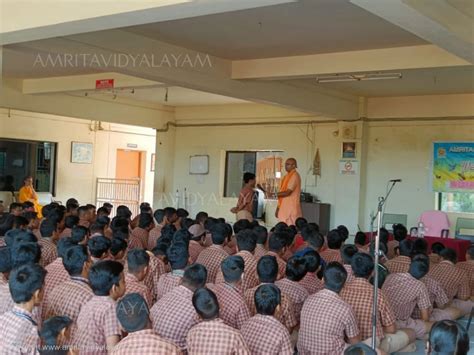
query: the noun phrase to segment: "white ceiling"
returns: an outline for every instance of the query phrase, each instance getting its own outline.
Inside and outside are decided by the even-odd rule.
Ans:
[[[345,0],[301,0],[294,3],[192,18],[131,27],[126,30],[153,38],[227,59],[248,59],[333,52],[381,48],[425,44],[425,41]]]
[[[166,102],[165,98],[166,92],[166,87],[136,88],[133,94],[130,89],[116,90],[115,93],[109,93],[88,91],[88,96],[93,97],[107,96],[110,97],[115,94],[119,97],[145,102],[162,104],[172,106],[189,106],[212,105],[244,103],[249,103],[246,101],[228,97],[174,86],[168,88],[168,97]],[[80,91],[75,93],[85,94],[85,91]]]
[[[369,97],[398,96],[426,95],[447,94],[474,93],[474,66],[457,67],[430,69],[426,69],[406,70],[400,71],[403,75],[402,79],[361,81],[357,82],[341,82],[317,84],[315,79],[294,80],[290,81],[293,85],[313,86],[332,89],[355,95]]]

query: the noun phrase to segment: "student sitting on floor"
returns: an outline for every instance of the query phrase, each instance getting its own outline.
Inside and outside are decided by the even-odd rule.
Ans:
[[[432,324],[429,320],[432,307],[428,291],[425,285],[420,279],[428,273],[428,267],[423,261],[412,261],[410,266],[409,273],[395,273],[388,276],[382,288],[386,295],[391,305],[396,317],[397,328],[408,328],[414,331],[418,339],[423,339],[425,335],[430,329]],[[421,319],[413,319],[411,316],[416,306],[420,311]]]
[[[254,295],[254,300],[257,313],[243,324],[241,329],[241,333],[252,354],[269,354],[292,355],[293,349],[291,344],[290,335],[287,328],[278,320],[281,309],[281,291],[277,286],[270,284],[265,284],[258,287]]]
[[[114,261],[105,260],[96,263],[90,268],[89,275],[89,280],[94,296],[85,304],[81,308],[77,321],[77,332],[73,340],[74,345],[84,352],[88,351],[97,354],[107,354],[108,349],[112,349],[120,340],[121,331],[116,314],[116,300],[122,297],[125,291],[125,284],[122,264]]]
[[[118,302],[116,311],[118,319],[122,328],[128,335],[119,342],[113,349],[112,355],[126,355],[138,353],[142,355],[167,354],[173,355],[182,354],[179,348],[174,344],[158,335],[151,327],[151,323],[149,319],[149,309],[146,302],[140,294],[136,293],[130,293],[125,296]]]
[[[70,328],[72,324],[72,320],[66,316],[55,316],[46,320],[43,324],[39,334],[41,339],[40,354],[43,355],[65,355],[69,354],[71,355],[77,353],[62,344],[67,344],[70,340]]]
[[[456,266],[457,267],[467,272],[469,277],[470,283],[471,300],[474,300],[474,245],[471,245],[468,249],[466,253],[466,261],[457,263]]]
[[[328,263],[331,262],[336,261],[342,264],[343,262],[340,253],[340,249],[344,243],[344,239],[338,230],[334,229],[329,232],[327,236],[328,248],[320,253],[322,258]]]
[[[321,259],[319,253],[314,250],[308,250],[301,256],[304,258],[305,262],[306,275],[299,282],[308,292],[310,295],[316,293],[324,288],[323,282],[319,279],[317,275],[321,267],[320,268]]]
[[[39,306],[42,301],[42,290],[46,271],[40,266],[36,264],[28,264],[19,267],[11,272],[9,280],[9,286],[10,292],[14,305],[12,309],[0,316],[0,354],[18,354],[20,349],[23,353],[34,354],[39,344],[38,328],[32,312],[35,306]]]
[[[429,274],[440,283],[447,295],[453,306],[461,310],[463,315],[468,314],[471,310],[474,304],[470,299],[471,293],[469,283],[469,276],[466,271],[456,267],[457,259],[457,255],[455,250],[446,247],[440,254],[441,262],[433,267]]]
[[[192,302],[195,309],[202,321],[192,327],[189,331],[187,337],[187,349],[189,354],[214,354],[218,355],[247,354],[251,354],[240,332],[234,328],[227,325],[219,318],[219,304],[216,295],[210,290],[206,288],[200,288],[195,291],[192,298]]]
[[[198,322],[197,315],[192,303],[192,297],[195,290],[204,286],[206,281],[207,275],[206,268],[202,265],[196,263],[186,267],[181,284],[173,289],[156,302],[150,311],[150,317],[155,331],[165,338],[173,342],[183,350],[187,348],[186,341],[186,336],[190,328]]]
[[[149,267],[150,257],[147,252],[143,249],[132,249],[127,254],[127,271],[125,274],[125,282],[126,288],[125,295],[132,293],[138,293],[144,298],[147,303],[148,307],[152,307],[152,293],[144,283],[143,281],[149,271]]]
[[[430,333],[428,345],[428,354],[437,355],[453,354],[458,355],[467,355],[469,351],[469,336],[466,330],[458,322],[447,320],[435,322]]]
[[[208,286],[216,295],[218,299],[220,307],[220,317],[226,324],[240,330],[243,323],[250,318],[250,313],[247,305],[244,300],[241,288],[242,278],[245,275],[244,270],[245,265],[242,257],[238,255],[232,255],[223,260],[221,266],[221,270],[223,274],[224,281],[216,284],[209,284]]]
[[[304,304],[301,316],[301,323],[297,347],[299,354],[323,353],[332,354],[341,353],[347,345],[344,340],[347,335],[350,344],[355,344],[360,341],[359,331],[355,314],[351,308],[339,295],[346,281],[347,276],[347,272],[342,265],[336,262],[333,262],[328,264],[324,272],[324,285],[325,289],[315,294],[310,296]]]
[[[354,276],[353,280],[344,287],[340,294],[342,299],[349,304],[355,312],[362,341],[372,338],[372,313],[373,285],[368,281],[374,270],[374,260],[370,255],[363,253],[357,253],[353,258],[351,264]],[[389,302],[384,292],[380,289],[377,302],[378,312],[376,328],[376,343],[380,343],[380,348],[387,352],[394,352],[404,348],[415,341],[416,337],[412,330],[397,330],[396,323],[396,318]]]

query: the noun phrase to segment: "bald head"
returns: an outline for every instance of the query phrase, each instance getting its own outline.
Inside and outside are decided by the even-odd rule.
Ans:
[[[288,158],[285,163],[285,169],[288,173],[289,172],[297,168],[297,163],[296,159],[292,158]]]

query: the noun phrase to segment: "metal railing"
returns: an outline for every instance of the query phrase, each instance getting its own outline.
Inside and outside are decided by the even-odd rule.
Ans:
[[[97,178],[96,189],[96,202],[98,207],[102,205],[105,202],[111,203],[114,206],[111,217],[115,215],[116,208],[120,205],[128,206],[134,216],[139,213],[141,183],[140,179],[126,179],[104,178]]]

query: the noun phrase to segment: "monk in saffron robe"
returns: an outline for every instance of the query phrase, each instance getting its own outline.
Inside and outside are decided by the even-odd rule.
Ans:
[[[24,180],[24,185],[19,191],[19,202],[22,203],[29,201],[33,203],[34,204],[34,208],[37,213],[38,218],[42,218],[42,207],[39,203],[38,197],[36,191],[34,190],[33,183],[33,179],[31,176],[27,176]]]
[[[285,169],[287,173],[282,179],[280,187],[280,192],[277,193],[278,202],[278,206],[275,213],[276,218],[280,221],[284,222],[289,225],[295,225],[296,218],[302,217],[302,213],[300,201],[301,185],[301,178],[296,169],[298,164],[294,158],[288,158],[285,163]]]

